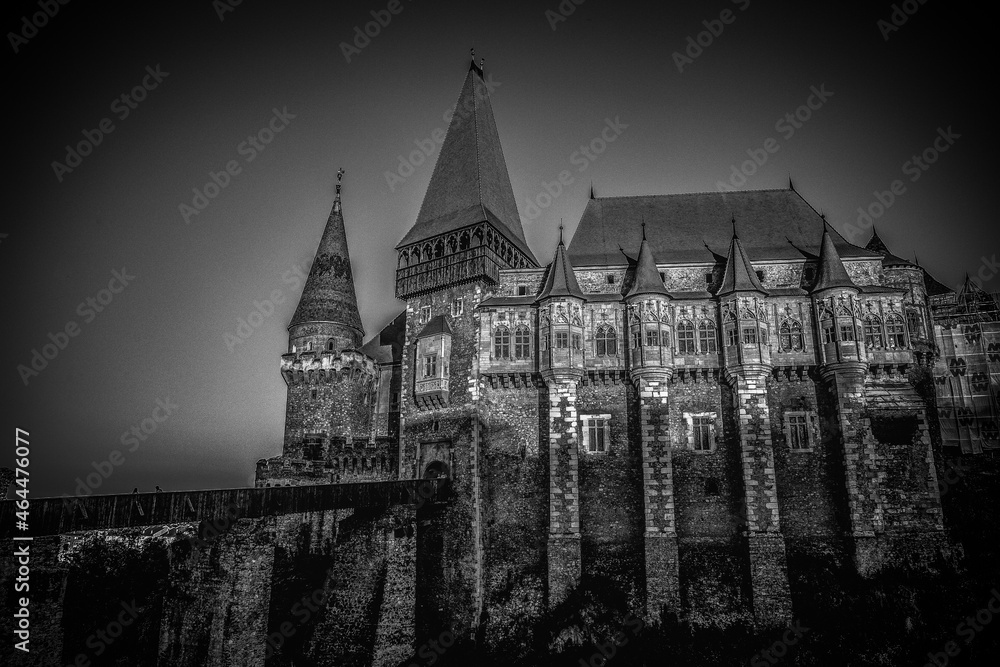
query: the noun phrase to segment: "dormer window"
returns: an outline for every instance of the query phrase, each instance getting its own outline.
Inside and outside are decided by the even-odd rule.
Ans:
[[[448,404],[449,372],[452,332],[445,315],[438,315],[429,321],[416,337],[416,369],[414,383],[414,393],[417,406],[425,409],[442,407]]]
[[[528,296],[528,289],[527,285],[520,284],[522,285],[517,285],[517,296]]]

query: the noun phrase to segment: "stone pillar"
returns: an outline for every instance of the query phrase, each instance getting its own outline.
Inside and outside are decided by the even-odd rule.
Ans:
[[[743,365],[727,370],[727,377],[734,389],[739,431],[739,438],[746,508],[746,523],[754,617],[760,627],[778,627],[791,622],[791,606],[784,538],[781,532],[767,393],[768,367],[760,365]]]
[[[414,507],[398,506],[391,509],[389,514],[400,528],[386,534],[386,574],[375,639],[373,667],[393,667],[400,664],[413,654],[415,648],[416,576],[416,539],[413,528],[416,521],[416,511]]]
[[[835,413],[833,417],[843,452],[851,535],[853,541],[855,565],[860,575],[867,576],[880,569],[876,536],[884,531],[882,504],[879,492],[875,442],[866,413],[866,401],[864,391],[866,365],[857,361],[825,365],[821,370],[821,376],[827,384],[834,402]]]
[[[680,605],[678,546],[675,520],[672,453],[669,435],[668,376],[662,375],[657,378],[636,378],[639,397],[643,471],[643,494],[645,514],[646,623],[657,623],[664,612],[680,613]]]
[[[549,420],[549,512],[548,559],[548,604],[551,609],[560,604],[579,583],[581,576],[581,549],[579,487],[579,440],[576,405],[578,376],[545,373],[550,405]]]

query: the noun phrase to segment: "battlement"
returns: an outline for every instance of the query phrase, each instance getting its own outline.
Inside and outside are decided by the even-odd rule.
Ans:
[[[281,373],[287,384],[300,383],[335,382],[343,380],[370,382],[374,382],[378,376],[376,361],[357,350],[343,350],[339,352],[325,351],[302,351],[284,354],[281,358]]]

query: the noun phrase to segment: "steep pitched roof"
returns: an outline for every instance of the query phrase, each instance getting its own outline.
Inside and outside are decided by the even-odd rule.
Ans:
[[[353,328],[363,336],[363,329],[358,309],[340,197],[340,186],[338,182],[338,191],[301,296],[288,328],[306,322],[334,322]]]
[[[871,238],[865,246],[866,249],[883,256],[883,266],[915,266],[914,263],[892,254],[878,234],[873,225],[873,233]]]
[[[668,293],[661,277],[649,243],[647,242],[645,232],[645,224],[643,223],[643,232],[636,267],[634,281],[626,296],[630,297],[647,294],[658,294],[667,295]]]
[[[857,289],[857,287],[848,275],[841,258],[833,241],[829,225],[826,225],[822,236],[817,279],[812,291],[816,291],[836,287],[848,287]]]
[[[578,283],[571,263],[566,253],[566,248],[563,242],[560,229],[560,239],[555,252],[553,260],[549,266],[543,287],[536,300],[537,301],[556,296],[570,296],[585,299],[584,295]]]
[[[417,339],[441,333],[450,335],[454,334],[447,319],[444,315],[437,315],[429,321],[417,335]]]
[[[647,224],[647,236],[654,255],[661,264],[712,263],[716,261],[713,251],[719,252],[729,244],[731,231],[728,221],[735,216],[746,231],[743,241],[748,257],[754,261],[810,259],[818,254],[818,244],[824,223],[822,217],[794,189],[718,192],[601,198],[589,199],[569,249],[569,255],[576,267],[619,266],[625,263],[618,246],[624,231],[635,228],[643,219]],[[877,254],[851,244],[834,231],[834,240],[841,258],[876,258]],[[636,246],[626,245],[623,250],[633,257],[636,253]]]
[[[489,221],[537,265],[535,258],[526,243],[495,121],[488,88],[481,69],[472,64],[464,83],[444,141],[438,154],[436,163],[415,224],[398,244],[397,248],[484,221]]]
[[[723,295],[741,291],[754,291],[766,294],[766,291],[761,284],[746,252],[739,238],[734,229],[730,245],[724,276],[717,294]]]
[[[924,283],[926,292],[928,296],[936,296],[944,294],[954,293],[954,290],[934,278],[930,273],[923,269]]]

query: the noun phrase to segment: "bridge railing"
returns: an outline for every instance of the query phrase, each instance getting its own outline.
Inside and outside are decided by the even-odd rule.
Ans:
[[[198,522],[227,516],[231,519],[250,518],[348,508],[379,508],[397,504],[420,504],[443,500],[447,493],[448,479],[414,479],[348,484],[207,490],[152,493],[43,498],[29,501],[27,529],[19,529],[16,501],[0,501],[0,539],[9,539],[15,536],[39,536],[81,531]]]

